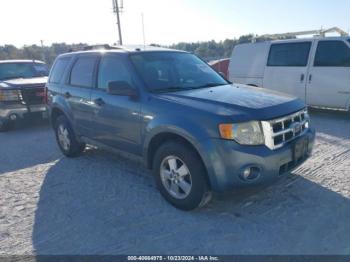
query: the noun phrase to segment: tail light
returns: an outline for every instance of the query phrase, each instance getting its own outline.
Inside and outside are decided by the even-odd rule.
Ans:
[[[0,89],[0,102],[4,102],[19,101],[21,100],[21,94],[19,90],[14,90]]]
[[[48,89],[45,85],[44,92],[44,97],[43,100],[44,98],[44,103],[47,104],[48,104]]]
[[[40,97],[42,98],[42,102],[45,104],[49,103],[48,102],[48,91],[47,87],[42,88],[38,89],[38,90],[35,94],[36,97]]]

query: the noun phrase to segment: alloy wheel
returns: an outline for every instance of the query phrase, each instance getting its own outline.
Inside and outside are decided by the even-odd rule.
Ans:
[[[70,148],[70,142],[69,135],[68,131],[66,127],[62,125],[59,125],[57,133],[58,135],[58,139],[60,144],[65,151],[68,151]]]
[[[175,156],[169,156],[164,158],[161,164],[160,169],[160,174],[163,185],[170,195],[177,199],[183,199],[187,197],[190,193],[192,188],[192,180],[190,172],[186,164],[179,158]]]

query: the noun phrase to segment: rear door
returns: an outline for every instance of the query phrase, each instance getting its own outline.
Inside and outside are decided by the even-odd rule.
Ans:
[[[300,98],[304,101],[306,100],[306,81],[308,70],[308,62],[310,58],[310,52],[313,41],[297,41],[282,43],[272,43],[270,49],[264,74],[263,87],[293,95]]]
[[[93,117],[94,129],[92,138],[97,141],[112,147],[136,154],[141,153],[140,140],[140,114],[141,106],[140,101],[136,98],[131,98],[127,96],[112,95],[107,92],[108,83],[112,81],[126,81],[131,87],[137,88],[133,77],[132,70],[128,62],[127,56],[115,53],[110,53],[102,55],[99,65],[97,85],[92,94],[91,99],[93,107]]]
[[[307,102],[309,105],[325,107],[348,109],[350,100],[350,44],[341,39],[337,40],[328,40],[318,40],[315,53],[314,61],[309,74],[307,88]]]
[[[93,127],[91,122],[93,111],[90,101],[91,101],[91,96],[92,88],[95,82],[96,69],[98,58],[98,54],[82,54],[77,56],[71,67],[70,73],[66,83],[63,87],[61,92],[65,99],[69,107],[69,111],[72,112],[74,122],[78,132],[80,135],[89,136],[90,132]]]

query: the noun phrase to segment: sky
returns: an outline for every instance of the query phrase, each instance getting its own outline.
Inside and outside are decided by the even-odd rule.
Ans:
[[[338,26],[346,31],[350,31],[350,19],[349,15],[350,5],[350,0],[228,0],[123,0],[123,12],[121,16],[121,22],[124,44],[143,44],[142,23],[142,13],[144,17],[145,41],[147,45],[153,43],[165,45],[181,42],[195,42],[200,41],[232,39],[244,34],[254,33],[259,35],[269,33],[280,33],[309,30]],[[0,0],[0,45],[11,44],[20,47],[24,45],[39,44],[42,39],[45,46],[57,42],[99,44],[105,43],[112,44],[118,41],[116,18],[112,11],[112,0]]]

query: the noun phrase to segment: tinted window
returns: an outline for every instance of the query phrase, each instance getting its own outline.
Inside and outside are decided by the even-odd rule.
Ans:
[[[311,46],[311,42],[301,42],[297,43],[290,43],[276,44],[272,44],[271,47],[268,60],[268,66],[287,66],[291,67],[306,66],[308,61],[309,54]]]
[[[0,63],[0,80],[12,79],[19,78],[29,78],[45,76],[47,75],[47,71],[43,70],[38,70],[38,66],[39,64],[41,68],[43,67],[47,68],[44,64],[40,64],[31,62],[11,62],[7,63]]]
[[[34,63],[33,65],[35,70],[39,76],[48,76],[48,71],[49,73],[48,66],[47,68],[46,64],[38,63]]]
[[[58,60],[57,61],[54,66],[50,75],[50,77],[49,82],[54,83],[58,83],[60,82],[62,78],[66,68],[70,60],[70,58],[62,58]]]
[[[350,48],[342,41],[319,41],[317,49],[315,59],[314,66],[327,67],[350,67]]]
[[[116,56],[107,56],[102,58],[99,69],[98,84],[98,88],[105,89],[108,87],[108,83],[114,81],[123,81],[127,82],[132,86],[131,74],[130,73],[126,67],[122,60],[121,60]]]
[[[97,57],[93,56],[85,56],[77,59],[72,69],[70,79],[70,84],[74,86],[87,87],[92,87],[93,85],[94,70]]]
[[[200,59],[194,55],[186,53],[174,52],[150,52],[131,55],[131,60],[139,74],[147,86],[149,90],[159,92],[176,91],[210,87],[228,84],[223,78],[208,65]]]

